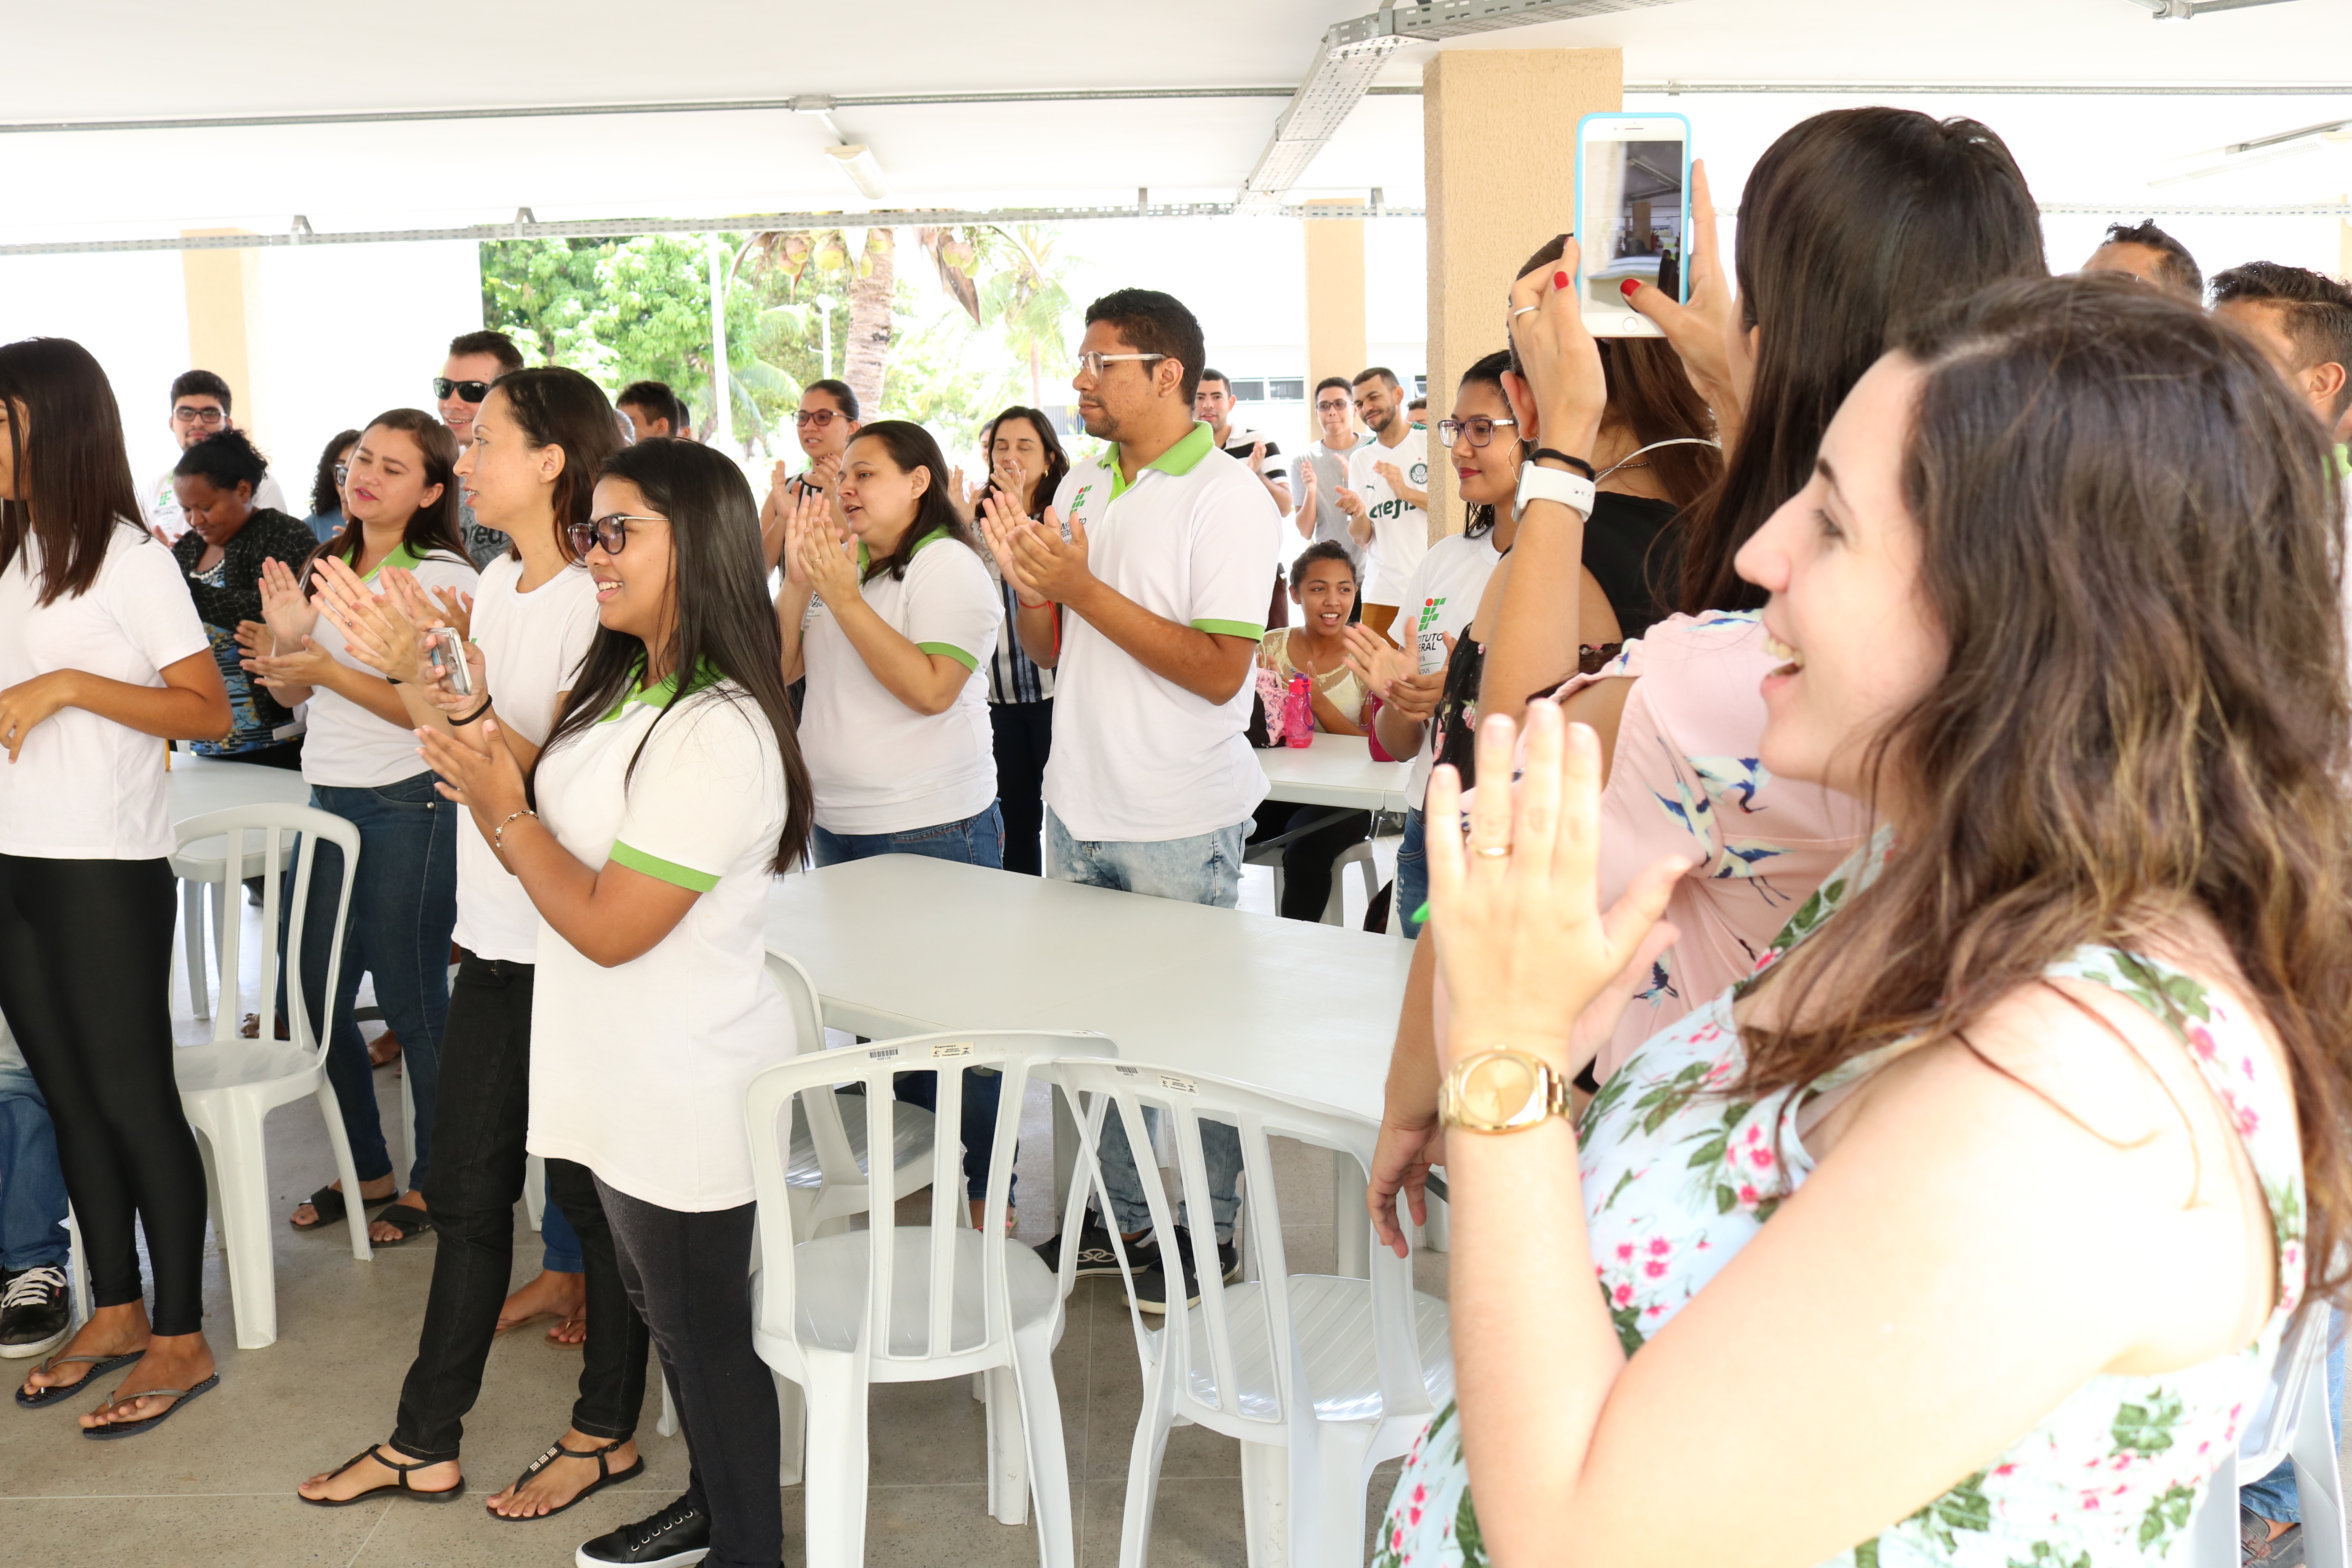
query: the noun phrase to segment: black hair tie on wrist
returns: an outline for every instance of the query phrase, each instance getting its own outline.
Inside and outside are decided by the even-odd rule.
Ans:
[[[479,707],[469,715],[451,721],[454,729],[470,725],[480,720],[490,709],[492,705],[491,700],[486,697]]]
[[[1531,463],[1548,458],[1567,464],[1581,471],[1587,479],[1597,479],[1597,473],[1592,464],[1587,460],[1549,447],[1538,447],[1528,459]]]

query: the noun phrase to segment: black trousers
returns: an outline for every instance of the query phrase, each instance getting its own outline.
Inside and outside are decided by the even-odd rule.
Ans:
[[[993,736],[993,751],[998,774],[998,801],[1004,828],[1003,870],[1032,875],[1043,874],[1042,837],[1044,819],[1042,780],[1052,745],[1053,702],[1050,698],[1034,703],[991,703],[989,710]]]
[[[425,1193],[438,1240],[416,1356],[404,1383],[393,1442],[404,1452],[433,1462],[458,1458],[464,1419],[478,1397],[500,1307],[509,1289],[513,1260],[513,1206],[524,1188],[533,965],[480,958],[463,950],[442,1039],[442,1068],[436,1102],[438,1135]],[[611,1441],[632,1436],[645,1395],[649,1336],[624,1286],[613,1237],[589,1172],[572,1162],[549,1160],[549,1185],[580,1237],[585,1267],[588,1334],[571,1426],[585,1435]]]
[[[708,1511],[712,1524],[709,1568],[772,1568],[781,1562],[782,1527],[779,1488],[780,1431],[772,1373],[753,1350],[749,1271],[755,1205],[708,1212],[672,1211],[629,1196],[599,1181],[598,1187],[614,1232],[626,1289],[648,1325],[677,1403],[690,1457],[688,1497]]]
[[[174,879],[166,860],[69,860],[0,855],[0,1006],[50,1110],[65,1181],[89,1261],[95,1305],[104,1309],[144,1300],[134,1226],[142,1226],[156,1284],[152,1331],[167,1337],[201,1331],[203,1254],[207,1206],[205,1171],[175,1085],[168,996],[175,922]]]
[[[1370,814],[1356,810],[1289,843],[1282,850],[1284,887],[1278,913],[1284,918],[1312,921],[1319,921],[1330,893],[1333,864],[1340,853],[1369,837]],[[1331,814],[1331,806],[1267,800],[1257,808],[1252,839],[1273,837]]]

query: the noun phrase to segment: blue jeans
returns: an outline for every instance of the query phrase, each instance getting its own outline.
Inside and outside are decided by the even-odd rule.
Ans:
[[[415,1107],[415,1134],[407,1184],[421,1189],[428,1173],[438,1085],[441,1036],[448,1005],[447,970],[455,920],[457,835],[474,830],[465,810],[437,796],[433,773],[425,772],[379,788],[312,785],[310,805],[345,818],[358,827],[362,840],[338,984],[327,1064],[360,1180],[368,1183],[393,1173],[393,1165],[380,1121],[368,1052],[352,1013],[362,973],[371,974],[385,1025],[398,1035]],[[318,1026],[317,1000],[324,988],[342,858],[338,847],[321,844],[314,870],[300,959],[304,987]],[[281,909],[281,944],[290,918],[290,895]],[[282,978],[278,1005],[287,1005]]]
[[[2285,1459],[2254,1485],[2241,1489],[2241,1506],[2264,1519],[2283,1522],[2301,1522],[2301,1513],[2292,1459]],[[2329,1349],[2326,1363],[2326,1387],[2330,1419],[2340,1437],[2342,1427],[2346,1321],[2341,1310],[2332,1310]]]
[[[1214,832],[1177,839],[1152,841],[1076,841],[1049,806],[1045,815],[1047,876],[1080,884],[1229,909],[1236,908],[1244,841],[1253,824],[1244,822]]]
[[[1045,816],[1047,875],[1086,885],[1229,909],[1236,907],[1244,841],[1253,824],[1244,823],[1209,834],[1162,841],[1076,841],[1049,806]],[[1150,1226],[1148,1206],[1121,1119],[1114,1112],[1107,1118],[1099,1151],[1103,1184],[1121,1233],[1136,1234]],[[1237,1131],[1222,1123],[1202,1122],[1202,1146],[1208,1189],[1219,1241],[1230,1241],[1238,1205],[1237,1184],[1243,1163]]]
[[[69,1253],[66,1230],[68,1195],[47,1102],[4,1029],[0,1027],[0,1269],[17,1271],[40,1265],[65,1265]]]
[[[840,835],[820,826],[813,826],[812,853],[814,865],[821,868],[884,855],[907,854],[1002,869],[1005,833],[998,805],[993,801],[984,811],[962,820],[898,832],[865,835]]]
[[[1408,937],[1416,939],[1423,926],[1412,917],[1428,900],[1428,882],[1424,844],[1425,826],[1422,809],[1409,807],[1398,853],[1391,910],[1391,922]]]
[[[585,1273],[584,1257],[580,1240],[563,1211],[552,1195],[551,1178],[544,1178],[545,1190],[541,1226],[543,1249],[542,1269],[549,1272],[580,1274]]]

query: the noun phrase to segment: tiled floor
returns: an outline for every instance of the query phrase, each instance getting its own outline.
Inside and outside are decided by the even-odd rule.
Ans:
[[[518,1524],[493,1520],[472,1498],[437,1508],[378,1500],[333,1510],[299,1503],[292,1487],[388,1435],[432,1265],[431,1237],[354,1261],[340,1226],[327,1235],[299,1235],[280,1225],[275,1240],[281,1340],[262,1351],[236,1351],[218,1256],[208,1256],[205,1310],[223,1378],[219,1387],[152,1435],[103,1445],[80,1438],[71,1415],[97,1398],[37,1412],[0,1405],[0,1560],[15,1564],[102,1559],[149,1568],[181,1565],[566,1564],[578,1542],[656,1510],[684,1487],[683,1440],[656,1436],[657,1382],[638,1433],[648,1471],[555,1519]],[[988,1517],[983,1478],[984,1415],[963,1379],[874,1389],[867,1563],[871,1564],[1034,1564],[1034,1532]],[[1117,1280],[1080,1282],[1055,1358],[1082,1563],[1116,1563],[1140,1383],[1129,1316]],[[499,1489],[563,1429],[579,1355],[545,1345],[539,1324],[499,1342],[466,1436],[469,1489],[482,1497]],[[1151,1535],[1154,1568],[1244,1562],[1237,1444],[1200,1428],[1179,1428],[1168,1443]],[[1279,1145],[1276,1186],[1294,1270],[1329,1268],[1331,1191],[1327,1156]],[[283,1215],[331,1173],[320,1119],[308,1101],[278,1110],[268,1122],[271,1184]],[[1050,1234],[1048,1144],[1042,1091],[1025,1110],[1020,1236],[1034,1243]],[[400,1091],[394,1068],[375,1075],[384,1123],[397,1143]],[[802,1563],[800,1489],[785,1489],[786,1563]],[[540,1247],[518,1208],[517,1282],[537,1271]],[[1443,1257],[1423,1254],[1423,1289],[1444,1292]],[[1250,872],[1244,899],[1265,906],[1265,872]],[[1375,1479],[1367,1516],[1383,1505],[1392,1468]]]

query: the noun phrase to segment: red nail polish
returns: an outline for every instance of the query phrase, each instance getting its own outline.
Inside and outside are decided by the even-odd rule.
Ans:
[[[1556,289],[1564,290],[1570,289],[1572,281],[1569,273],[1564,270],[1555,271],[1553,281]]]
[[[1637,290],[1639,286],[1638,280],[1628,277],[1621,283],[1621,293],[1629,300],[1633,297]]]

